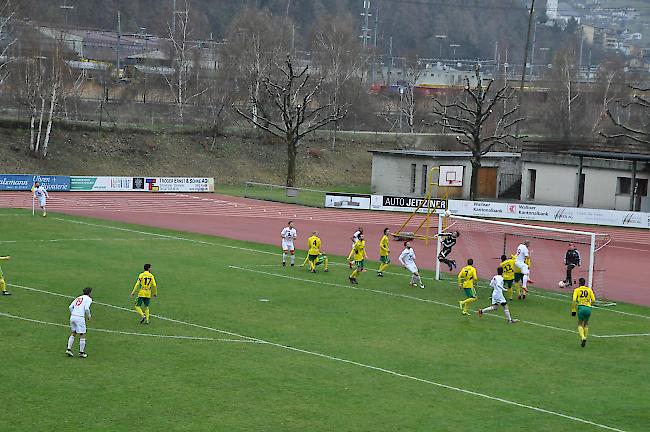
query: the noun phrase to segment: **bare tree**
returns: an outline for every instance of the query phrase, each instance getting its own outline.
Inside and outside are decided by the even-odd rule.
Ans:
[[[60,46],[57,44],[54,50],[49,57],[39,56],[25,60],[24,77],[25,93],[30,113],[30,149],[34,154],[44,158],[47,156],[52,130],[53,117],[62,93],[62,77],[64,65],[61,58]]]
[[[600,132],[600,135],[612,139],[627,139],[637,143],[648,145],[650,142],[650,88],[637,86],[629,86],[633,92],[632,96],[627,100],[617,100],[611,107],[606,110],[606,114],[613,126],[613,130],[605,132]],[[627,121],[620,118],[619,112],[626,109],[630,114]]]
[[[434,98],[433,105],[434,125],[442,126],[457,134],[456,141],[471,152],[470,162],[472,166],[470,193],[470,199],[475,200],[478,188],[478,172],[481,167],[482,157],[498,145],[507,148],[513,148],[513,141],[517,139],[512,133],[515,126],[524,119],[518,116],[519,104],[509,102],[517,100],[514,89],[505,84],[495,91],[492,88],[495,80],[490,80],[484,87],[478,64],[475,69],[475,82],[471,83],[467,77],[464,90],[452,104],[446,104]]]
[[[41,40],[36,32],[26,27],[20,34],[20,44],[16,44],[16,50],[12,54],[15,60],[10,64],[10,87],[14,97],[22,105],[26,106],[29,118],[29,149],[34,155],[45,158],[48,154],[56,112],[61,100],[66,97],[67,92],[72,92],[79,83],[76,79],[71,79],[73,75],[65,61],[65,45],[62,39]],[[66,85],[66,76],[71,78]]]
[[[560,49],[555,57],[550,71],[546,77],[549,86],[547,109],[544,114],[546,121],[547,127],[552,130],[559,131],[562,136],[566,138],[572,136],[581,129],[577,127],[575,116],[577,100],[581,96],[578,90],[578,75],[579,71],[577,65],[575,47],[571,44]]]
[[[367,65],[367,57],[360,46],[357,35],[352,31],[353,25],[351,17],[327,16],[318,22],[313,41],[315,66],[319,69],[321,75],[325,77],[324,92],[330,100],[335,111],[351,104],[356,95],[360,91],[362,79]],[[338,121],[334,121],[334,127],[331,146],[334,150],[336,143],[338,126]]]
[[[7,0],[0,8],[0,85],[4,84],[8,76],[7,66],[10,64],[9,53],[12,46],[17,40],[13,39],[8,38],[8,31],[15,13],[11,8],[10,0]]]
[[[410,133],[415,133],[415,121],[417,110],[417,98],[416,87],[417,83],[424,71],[423,64],[417,56],[415,57],[409,57],[402,59],[402,68],[404,80],[399,87],[399,91],[400,103],[399,107],[400,113],[400,119],[404,116],[408,124]],[[402,123],[400,120],[400,131],[402,128]]]
[[[171,77],[164,76],[173,95],[179,119],[182,124],[184,120],[185,107],[191,101],[204,93],[209,89],[205,86],[196,88],[194,91],[190,91],[190,81],[192,77],[192,68],[199,68],[196,52],[197,45],[190,39],[191,35],[190,22],[190,10],[187,0],[183,11],[173,11],[180,16],[176,21],[176,25],[173,29],[171,25],[168,28],[172,51],[175,74]]]
[[[287,172],[286,185],[291,187],[295,185],[296,177],[296,162],[297,152],[301,139],[306,135],[334,121],[344,118],[347,111],[339,107],[335,107],[332,102],[315,105],[316,97],[321,89],[323,78],[317,79],[310,74],[308,65],[295,69],[291,55],[287,55],[284,65],[276,64],[275,67],[280,74],[269,73],[261,77],[261,84],[263,91],[272,102],[275,107],[276,115],[265,117],[252,111],[258,102],[252,99],[250,108],[244,111],[235,105],[233,107],[239,115],[266,132],[283,139],[287,148]]]
[[[233,87],[231,91],[236,92],[239,98],[247,100],[253,104],[250,108],[254,120],[253,127],[257,128],[258,115],[265,119],[270,115],[267,111],[272,110],[272,105],[263,91],[262,78],[270,73],[282,52],[289,52],[289,42],[285,33],[282,29],[292,27],[287,17],[276,17],[265,11],[248,8],[241,11],[232,21],[227,37],[228,42],[223,53],[223,59],[224,67],[221,71],[232,79]]]

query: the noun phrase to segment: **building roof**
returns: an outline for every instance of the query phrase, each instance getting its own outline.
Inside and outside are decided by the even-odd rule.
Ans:
[[[621,160],[630,161],[637,161],[650,162],[650,154],[628,153],[619,152],[597,151],[576,150],[572,150],[568,153],[575,156],[599,159]]]
[[[583,15],[582,14],[576,11],[571,5],[567,3],[562,2],[558,4],[557,11],[558,16],[569,17],[580,17]]]
[[[472,153],[468,151],[430,151],[408,150],[371,150],[368,152],[375,154],[381,154],[399,156],[409,156],[431,158],[468,158],[472,156]],[[521,153],[507,152],[496,152],[489,152],[482,156],[482,158],[517,158],[521,157]]]

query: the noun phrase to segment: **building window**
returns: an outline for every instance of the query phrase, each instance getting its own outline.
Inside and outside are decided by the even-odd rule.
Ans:
[[[636,188],[635,192],[636,196],[648,196],[648,179],[637,179]]]
[[[625,177],[617,177],[617,187],[616,191],[617,195],[629,195],[631,190],[631,178]]]
[[[423,164],[422,167],[421,189],[421,195],[425,196],[427,192],[428,180],[428,166],[425,164]]]
[[[411,184],[410,191],[413,195],[415,193],[416,187],[416,171],[417,167],[416,164],[411,164]]]
[[[529,169],[528,172],[529,180],[528,195],[528,199],[533,200],[535,199],[536,181],[536,169]]]

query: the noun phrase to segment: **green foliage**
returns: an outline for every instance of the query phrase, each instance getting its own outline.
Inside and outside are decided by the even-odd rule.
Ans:
[[[278,247],[52,214],[47,218],[33,218],[22,211],[0,211],[1,252],[13,257],[2,265],[13,296],[0,298],[0,313],[61,325],[35,323],[0,315],[2,349],[3,431],[43,430],[126,431],[226,430],[231,431],[331,431],[335,430],[410,431],[450,430],[459,431],[597,431],[600,427],[479,396],[484,394],[630,431],[647,428],[647,359],[650,354],[647,338],[597,338],[593,335],[648,332],[648,319],[596,309],[592,315],[591,336],[586,348],[579,348],[575,319],[570,317],[567,298],[537,291],[524,302],[512,303],[513,315],[526,321],[509,327],[499,313],[482,318],[461,316],[456,305],[461,293],[448,281],[432,284],[431,273],[425,271],[426,290],[407,287],[408,276],[397,266],[391,266],[383,280],[368,272],[361,275],[358,288],[347,285],[348,268],[342,257],[332,257],[331,272],[310,274],[300,268],[280,268]],[[89,323],[87,359],[67,358],[63,353],[67,335],[67,306],[85,285],[94,287],[93,319]],[[148,326],[139,325],[129,293],[143,262],[152,262],[161,293],[152,303],[153,322]],[[243,340],[242,335],[270,342],[256,343],[147,337],[142,334]],[[615,310],[648,315],[648,308],[621,305]],[[476,306],[487,306],[490,292],[482,288]],[[43,289],[60,296],[18,287]],[[105,333],[98,329],[129,333]]]

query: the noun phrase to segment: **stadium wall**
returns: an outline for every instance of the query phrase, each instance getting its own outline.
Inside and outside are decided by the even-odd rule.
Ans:
[[[583,208],[514,203],[475,201],[449,199],[446,203],[440,203],[440,209],[436,213],[443,213],[445,208],[455,215],[531,221],[539,221],[638,228],[650,229],[650,213],[644,212],[635,212],[601,209]],[[360,195],[326,194],[325,207],[381,211],[413,212],[422,199],[406,196]],[[419,211],[424,213],[428,210],[424,208]]]
[[[30,191],[35,181],[39,181],[48,191],[65,192],[69,191],[82,192],[206,192],[214,192],[214,178],[180,177],[145,177],[91,176],[51,176],[27,174],[0,174],[0,190]]]

